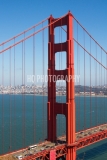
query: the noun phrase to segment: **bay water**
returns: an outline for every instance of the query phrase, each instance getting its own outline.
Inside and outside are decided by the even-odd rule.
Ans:
[[[48,102],[47,96],[37,95],[7,95],[3,94],[5,95],[0,95],[0,154],[6,153],[15,150],[37,143],[41,143],[43,140],[47,138],[47,100]],[[75,98],[76,110],[76,130],[77,132],[94,126],[102,124],[107,123],[107,97],[100,97],[76,96]],[[83,159],[88,160],[106,160],[107,158],[107,140],[102,141],[95,144],[77,151],[77,160]],[[57,118],[57,136],[65,135],[66,131],[66,119],[64,115],[57,115],[56,120]],[[60,103],[62,103],[66,101],[66,97],[64,96],[57,96],[56,101]]]

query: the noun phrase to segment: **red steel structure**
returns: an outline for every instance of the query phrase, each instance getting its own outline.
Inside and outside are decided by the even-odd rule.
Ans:
[[[35,57],[42,52],[43,61],[41,63],[43,66],[43,76],[45,67],[44,56],[48,59],[48,92],[47,115],[47,133],[46,137],[47,141],[44,141],[44,144],[49,142],[56,143],[58,139],[64,139],[64,143],[56,145],[54,148],[50,148],[24,157],[23,160],[33,160],[37,159],[44,160],[53,160],[53,158],[59,160],[60,158],[63,160],[76,160],[76,152],[77,150],[103,140],[107,138],[107,134],[106,105],[105,97],[104,96],[100,103],[97,96],[99,92],[98,90],[100,86],[100,96],[102,96],[103,89],[106,93],[105,85],[103,88],[103,84],[107,84],[107,53],[94,39],[86,30],[75,18],[69,11],[67,14],[60,18],[54,19],[52,15],[46,19],[41,22],[18,35],[8,40],[0,45],[0,59],[2,66],[0,71],[0,75],[2,78],[0,82],[3,86],[1,88],[2,92],[0,101],[2,106],[2,133],[0,133],[2,138],[2,146],[1,148],[4,152],[5,133],[4,135],[5,123],[5,98],[4,94],[5,90],[5,81],[7,74],[7,70],[5,73],[5,66],[8,65],[9,75],[9,117],[10,115],[9,124],[9,143],[10,155],[14,154],[19,151],[11,152],[15,149],[11,149],[12,142],[12,137],[17,137],[17,131],[16,124],[16,120],[21,120],[16,118],[16,98],[12,99],[11,94],[14,94],[11,90],[15,90],[17,82],[16,80],[21,77],[22,91],[22,99],[20,99],[20,104],[22,101],[22,107],[20,111],[22,114],[22,139],[23,143],[22,148],[26,147],[25,143],[27,135],[26,124],[29,122],[26,122],[27,117],[26,112],[27,108],[26,107],[25,87],[26,83],[25,77],[26,77],[26,60],[26,56],[32,53],[32,58],[31,63],[33,70],[33,74],[37,74],[38,66],[36,71],[36,65],[39,58],[37,56],[37,62]],[[66,101],[64,104],[63,102],[59,103],[56,101],[57,97],[56,92],[56,81],[54,79],[55,76],[59,78],[56,80],[61,80],[63,75],[66,85]],[[32,106],[33,114],[33,140],[32,144],[37,142],[35,137],[39,135],[39,133],[36,133],[37,129],[36,118],[36,99],[35,101],[36,93],[36,83],[33,82],[32,89],[33,87],[33,100],[31,104],[28,105]],[[66,119],[66,135],[57,138],[57,123],[56,118],[58,114],[65,115]],[[80,100],[81,94],[81,83],[79,84],[77,94],[78,92],[78,98],[77,105],[79,106],[77,109],[76,107],[74,79],[69,77],[74,77],[76,72],[76,74],[80,74],[83,79],[83,88],[82,95],[83,101]],[[66,52],[66,69],[56,69],[56,59],[55,57],[57,53],[63,54],[63,52]],[[64,42],[60,41],[57,44],[55,41],[55,30],[59,27],[66,35],[66,39]],[[48,29],[48,39],[46,42],[46,46],[48,42],[47,57],[45,53],[45,30]],[[44,117],[44,113],[46,109],[44,106],[44,92],[43,93],[43,109],[41,117],[43,117],[43,129],[43,135],[45,130]],[[86,103],[86,92],[87,83],[89,85],[88,106]],[[19,71],[16,70],[16,65],[18,69],[21,65],[21,76],[19,75]],[[92,95],[93,91],[96,93],[94,103]],[[96,112],[93,117],[93,106],[95,106]],[[96,87],[92,87],[92,81],[96,82],[95,83]],[[42,32],[42,42],[40,46],[40,42],[39,37],[41,37]],[[42,50],[36,50],[37,47],[42,48]],[[18,143],[15,139],[16,147],[17,148]],[[78,24],[76,30],[74,24]],[[14,129],[12,129],[12,123],[14,123]],[[38,30],[37,26],[42,26]],[[16,57],[16,53],[18,53],[19,57]],[[13,81],[14,88],[11,87]],[[44,81],[43,83],[43,92],[44,90]],[[86,116],[90,118],[87,121]],[[33,33],[29,32],[33,29]],[[36,37],[37,36],[38,43],[37,44]],[[87,112],[89,112],[89,116],[87,116]],[[15,114],[12,117],[12,112]],[[79,30],[79,26],[80,27],[82,31]],[[74,74],[74,67],[76,69]],[[5,60],[5,54],[7,59]],[[7,57],[9,54],[9,60]],[[30,62],[30,57],[28,57],[28,58]],[[83,132],[85,134],[81,136]],[[29,47],[26,49],[27,45]],[[19,60],[17,64],[17,59]],[[66,76],[68,78],[66,81]],[[66,29],[63,27],[66,26]],[[83,121],[80,119],[83,118]],[[86,125],[87,122],[88,128]],[[80,106],[80,102],[82,105]]]
[[[66,16],[54,23],[55,20],[52,16],[49,18],[49,24],[53,23],[52,25],[49,25],[49,35],[48,54],[48,76],[50,77],[55,75],[56,77],[59,75],[61,80],[61,75],[69,77],[72,76],[74,76],[74,54],[73,35],[73,17],[71,13],[67,13],[69,14]],[[75,141],[75,110],[74,91],[74,84],[73,79],[66,81],[66,103],[56,103],[56,85],[54,81],[50,78],[49,77],[48,86],[48,140],[53,142],[56,141],[56,115],[59,114],[64,114],[66,117],[66,131],[67,151],[67,155],[66,159],[69,160],[73,160],[76,158]],[[67,41],[64,43],[59,43],[55,44],[54,41],[54,31],[55,27],[63,26],[66,25],[67,27]],[[66,51],[67,61],[67,69],[63,70],[55,70],[55,53],[58,52],[63,52],[61,51]]]

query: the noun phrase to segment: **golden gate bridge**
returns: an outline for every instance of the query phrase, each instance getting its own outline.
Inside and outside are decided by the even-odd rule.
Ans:
[[[6,157],[13,156],[17,159],[30,160],[40,159],[47,160],[61,159],[72,160],[76,160],[76,151],[82,148],[107,138],[106,102],[107,66],[107,53],[103,48],[88,32],[69,11],[67,14],[59,18],[53,18],[52,15],[29,29],[0,44],[0,59],[1,67],[0,71],[1,81],[0,79],[1,87],[1,97],[0,101],[1,105],[1,157],[2,159]],[[34,75],[38,75],[40,74],[48,76],[47,89],[47,93],[45,90],[45,80],[42,81],[41,91],[43,108],[39,111],[42,113],[42,134],[44,134],[44,130],[47,130],[46,138],[40,143],[35,141],[38,135],[36,127],[37,106],[35,97],[37,96],[37,85],[41,84],[34,80]],[[32,107],[33,129],[30,133],[33,138],[33,143],[27,147],[26,143],[27,137],[26,139],[27,130],[26,132],[27,122],[26,123],[27,116],[26,114],[27,110],[26,106],[27,102],[25,95],[28,93],[26,90],[28,75],[33,75],[29,78],[33,77],[32,84],[32,94],[32,103],[28,107]],[[18,139],[18,141],[22,141],[22,145],[17,149],[12,149],[13,142],[17,146],[16,140],[18,137],[16,124],[17,104],[15,95],[18,94],[22,95],[18,105],[21,104],[21,108],[20,113],[22,114],[22,118],[20,122],[22,125],[22,139]],[[5,117],[5,94],[9,95],[8,101],[9,117],[9,128],[8,132],[9,136],[8,140],[9,146],[9,150],[5,150]],[[64,115],[66,120],[66,126],[65,128],[66,132],[58,137],[57,130],[58,130],[57,123],[57,115]],[[77,89],[76,88],[75,75],[79,75],[80,77]],[[45,100],[46,94],[48,98],[47,103],[47,110],[45,107]],[[16,90],[16,85],[21,84],[21,88]],[[56,96],[59,96],[61,100],[59,103]],[[65,96],[65,102],[62,101]],[[70,77],[69,81],[66,77]],[[64,87],[62,82],[60,81],[64,81]],[[59,128],[63,127],[63,123]],[[65,86],[65,91],[62,90]],[[58,85],[60,89],[58,92]],[[14,123],[13,127],[12,129],[12,123]],[[13,136],[15,141],[12,140]],[[11,95],[13,95],[13,100],[11,96]],[[99,101],[101,98],[101,104]],[[35,147],[33,147],[35,143]]]

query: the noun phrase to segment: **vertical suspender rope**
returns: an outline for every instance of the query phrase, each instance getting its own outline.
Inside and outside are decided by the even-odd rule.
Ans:
[[[60,51],[61,55],[61,70],[62,70],[62,28],[61,31],[61,53]],[[63,119],[62,118],[62,114],[60,116],[61,124],[60,123],[61,127],[61,131],[60,135],[62,135],[62,123]],[[62,79],[61,82],[61,90],[60,88],[61,92],[61,106],[62,104]],[[62,26],[62,19],[61,21],[61,26]],[[62,113],[62,109],[61,108],[61,113]],[[61,71],[61,75],[62,75],[62,71]],[[60,28],[61,28],[61,27],[60,27]]]
[[[11,112],[12,108],[10,107],[12,107],[11,100],[11,49],[10,47],[9,54],[9,71],[10,69],[9,73],[9,77],[10,81],[9,79],[10,83],[10,87],[9,100],[9,110],[10,114],[9,112],[10,120],[10,122],[9,127],[10,125],[9,129],[10,133],[9,142],[9,151],[11,151],[11,129],[12,125],[11,118]]]
[[[98,125],[98,98],[96,96],[96,125]],[[97,70],[97,61],[96,63],[96,94],[98,92],[97,85],[97,75],[98,77]],[[97,58],[97,43],[96,45],[96,60]]]
[[[59,122],[58,120],[59,128],[57,128],[59,131],[59,135],[61,132],[61,127],[60,122],[61,124],[60,114],[59,116],[59,120],[58,118]],[[58,86],[59,90],[59,95],[58,93],[59,98],[57,99],[59,99],[59,103],[61,103],[61,97],[60,93],[61,95],[60,88],[60,79],[59,81],[59,88]],[[61,61],[61,52],[59,52],[59,70],[61,70],[61,63],[60,65]],[[59,43],[61,43],[61,28],[59,26]]]
[[[61,76],[62,74],[62,61],[63,57],[62,48],[62,29],[60,26],[61,32]],[[62,125],[63,121],[63,117],[62,112],[63,114],[63,109],[62,107],[61,114],[61,136],[63,132],[63,123]],[[62,91],[63,83],[61,79],[61,81],[61,106],[62,104]],[[62,18],[61,20],[61,25],[62,27]]]
[[[77,131],[81,130],[80,129],[80,93],[78,98],[77,96],[77,100],[76,109],[78,112],[76,112],[77,116],[76,114],[77,127]],[[79,66],[80,68],[79,63],[80,59],[79,58],[79,48],[78,47],[79,47],[77,43],[77,74],[78,76],[79,74]],[[78,21],[77,23],[77,41],[78,43]],[[79,91],[77,92],[80,92],[80,88],[79,86]],[[77,117],[78,115],[78,119]],[[77,113],[78,113],[78,114],[77,115]]]
[[[98,112],[100,112],[99,115],[99,120],[98,124],[101,124],[101,117],[100,106],[99,107],[98,106],[99,110]],[[101,74],[100,76],[100,63],[99,66],[99,85],[101,88],[100,78]],[[100,105],[100,101],[99,104]]]
[[[2,153],[4,153],[4,97],[3,93],[4,85],[4,53],[2,53]],[[4,50],[4,46],[3,44],[3,48]]]
[[[16,97],[15,93],[16,95],[15,91],[16,92],[15,79],[15,74],[16,76],[15,71],[15,65],[16,67],[15,62],[15,45],[14,47],[14,146],[16,150],[16,98],[15,97]],[[15,43],[15,37],[14,39],[14,45]]]
[[[86,121],[85,123],[86,119],[86,114],[85,116],[86,112],[86,107],[85,102],[86,104],[85,99],[85,48],[84,51],[84,127],[82,128],[86,129]],[[84,37],[84,49],[85,47],[85,33],[83,29]]]
[[[107,83],[107,70],[105,70],[106,73],[105,73],[105,76],[106,76],[105,80],[106,80],[106,83]],[[107,68],[107,53],[106,53],[106,68]],[[105,109],[106,110],[105,113],[107,113],[107,106],[105,106]],[[107,123],[106,121],[106,115],[105,115],[105,123]],[[107,89],[106,89],[106,96],[107,96]],[[107,100],[106,100],[106,104],[107,104]],[[106,84],[106,87],[107,87],[107,84]],[[107,99],[107,98],[106,98]]]
[[[23,97],[24,99],[23,94],[24,89],[23,86],[24,88],[23,83],[23,47],[24,49],[23,44],[23,40],[22,43],[22,89],[21,87],[22,91],[22,139],[23,137],[22,142],[24,148],[24,100]]]
[[[43,71],[42,69],[43,75],[43,81],[42,85],[43,97],[43,140],[44,138],[44,128],[45,130],[44,124],[45,126],[44,121],[44,116],[45,118],[44,113],[45,109],[44,111],[44,104],[45,106],[44,102],[45,104],[44,97],[44,86],[45,88],[44,83],[44,66],[45,68],[44,63],[44,28],[42,31],[42,50],[43,48],[42,52],[43,56],[42,54],[43,58],[42,56],[43,60],[42,58],[43,65],[43,69],[42,67]],[[42,29],[43,27],[43,21],[42,23]]]
[[[34,96],[36,96],[35,92],[36,88],[35,89],[36,85],[35,87],[35,80],[34,82],[34,86],[33,93],[34,91],[33,96],[33,127],[34,125],[33,131],[34,129],[33,136],[33,140],[35,144],[36,140],[36,135],[34,134],[36,134],[35,130],[36,124],[36,111],[35,113],[36,109],[35,111],[36,106],[35,101],[36,97]],[[35,35],[33,35],[33,74],[35,78]],[[35,31],[35,26],[34,28],[34,33]]]
[[[92,90],[91,85],[91,55],[90,57],[90,129],[92,126],[92,108],[91,95]],[[90,38],[90,55],[91,53],[91,36]]]
[[[103,98],[104,100],[103,100],[103,104],[104,106],[103,106],[103,115],[104,115],[103,117],[103,124],[105,124],[105,112],[107,111],[105,110],[105,91],[104,91],[104,98]],[[106,70],[104,69],[104,87],[106,83],[105,83],[105,72]],[[105,56],[106,56],[106,53]],[[106,60],[106,59],[105,60]],[[105,89],[104,89],[105,90]]]
[[[101,115],[101,125],[102,123],[102,118],[103,120],[102,114],[103,106],[102,101],[102,97],[101,99],[101,103],[100,107]],[[102,91],[102,65],[101,67],[101,93]],[[101,50],[101,65],[102,63],[102,48]]]
[[[23,92],[24,96],[23,98],[24,98],[23,102],[24,101],[23,103],[24,107],[23,105],[24,111],[24,116],[23,114],[24,118],[23,116],[24,120],[24,148],[25,146],[26,140],[25,135],[26,137],[26,127],[25,129],[26,125],[26,118],[25,115],[26,113],[25,110],[26,112],[25,107],[25,40],[23,43],[23,73],[24,71],[23,75],[24,87],[24,94]],[[25,31],[24,33],[24,40],[25,38]]]

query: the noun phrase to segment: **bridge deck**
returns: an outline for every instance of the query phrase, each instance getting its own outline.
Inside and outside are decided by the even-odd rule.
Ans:
[[[15,152],[10,153],[2,156],[4,160],[6,160],[4,159],[10,155],[11,156],[12,156],[17,159],[17,156],[22,155],[23,159],[29,159],[29,155],[30,156],[30,160],[45,155],[49,155],[50,151],[54,149],[57,151],[58,150],[63,149],[62,153],[61,152],[59,156],[58,154],[57,157],[58,157],[62,154],[63,155],[67,154],[66,153],[66,147],[72,147],[72,145],[75,145],[77,150],[78,149],[79,149],[94,143],[103,139],[107,137],[107,124],[103,124],[105,125],[102,125],[85,130],[80,132],[76,133],[76,142],[70,146],[67,146],[66,143],[66,137],[64,136],[58,138],[56,143],[54,143],[47,141],[42,142],[41,144],[37,144],[37,147],[33,149],[29,150],[28,147],[24,149],[19,150]],[[0,157],[1,159],[1,155]]]

